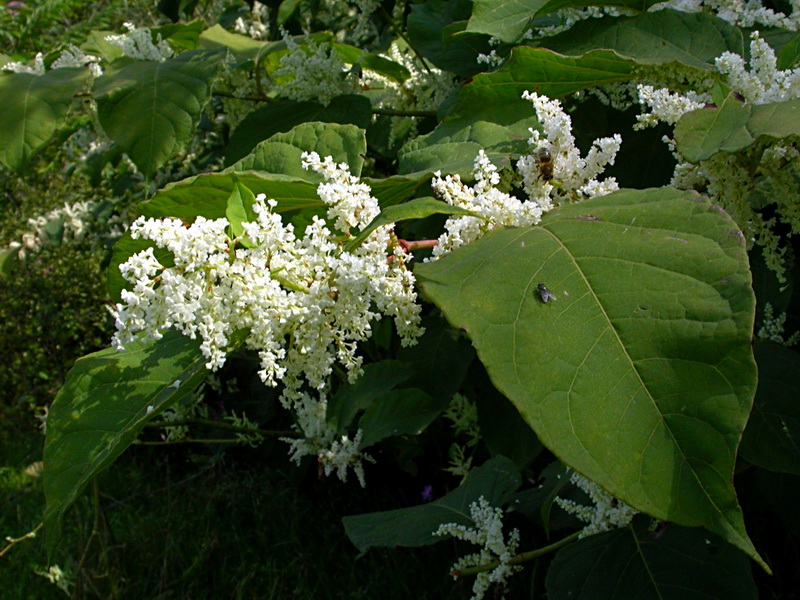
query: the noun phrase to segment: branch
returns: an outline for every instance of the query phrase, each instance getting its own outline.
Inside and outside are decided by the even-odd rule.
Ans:
[[[390,116],[413,117],[435,117],[437,113],[434,111],[405,111],[386,109],[373,109],[371,114]]]
[[[294,431],[274,430],[267,430],[255,428],[242,427],[208,419],[198,418],[186,418],[181,420],[171,421],[153,421],[146,424],[146,427],[170,427],[186,425],[200,425],[233,432],[247,434],[257,434],[266,437],[296,437],[298,433]]]
[[[43,528],[43,523],[39,523],[33,530],[29,532],[18,538],[12,538],[8,536],[4,537],[6,541],[9,542],[7,546],[0,551],[0,557],[4,556],[13,546],[25,540],[34,538],[39,530]]]
[[[556,550],[570,543],[578,538],[581,532],[578,531],[559,541],[539,549],[515,555],[508,563],[510,565],[515,565],[530,561]],[[449,574],[454,577],[461,577],[465,576],[493,570],[500,565],[500,560],[495,560],[485,564],[453,571]]]

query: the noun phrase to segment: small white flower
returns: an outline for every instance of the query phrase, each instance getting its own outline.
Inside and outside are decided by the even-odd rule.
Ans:
[[[588,523],[578,537],[583,538],[593,534],[625,526],[629,524],[638,511],[623,502],[618,500],[595,483],[587,478],[573,471],[570,481],[590,496],[594,506],[582,506],[571,500],[564,499],[557,496],[554,501],[565,511]]]

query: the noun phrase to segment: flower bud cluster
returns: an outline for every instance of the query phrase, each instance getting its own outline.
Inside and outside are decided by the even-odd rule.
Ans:
[[[592,481],[574,471],[570,479],[572,483],[588,494],[595,506],[587,506],[581,505],[572,500],[556,497],[555,502],[565,511],[588,523],[578,537],[583,538],[593,534],[625,526],[629,524],[638,511],[614,497]]]
[[[509,577],[523,568],[510,564],[511,559],[515,556],[521,535],[517,529],[513,529],[506,540],[502,530],[503,511],[499,508],[492,507],[486,498],[482,496],[477,501],[470,504],[470,516],[476,527],[471,528],[453,523],[442,524],[433,534],[437,536],[449,535],[482,547],[479,552],[461,558],[453,565],[452,572],[497,561],[500,563],[491,571],[478,573],[474,582],[472,600],[481,600],[492,584],[504,585]]]

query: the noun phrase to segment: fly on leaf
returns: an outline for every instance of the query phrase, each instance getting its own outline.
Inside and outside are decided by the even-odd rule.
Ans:
[[[543,283],[539,283],[537,286],[542,302],[546,303],[551,300],[556,301],[557,300],[556,296],[549,291],[547,287]]]

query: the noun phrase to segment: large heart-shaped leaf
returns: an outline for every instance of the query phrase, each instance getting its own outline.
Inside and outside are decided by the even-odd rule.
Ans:
[[[123,149],[142,172],[148,176],[176,154],[195,132],[202,111],[210,98],[212,82],[218,63],[224,56],[220,51],[186,51],[175,58],[161,62],[120,60],[95,81],[94,91],[98,109],[98,117],[104,131]]]
[[[750,345],[754,315],[754,301],[743,236],[725,212],[696,195],[668,189],[620,192],[551,212],[537,227],[497,230],[437,261],[416,266],[415,272],[424,292],[441,308],[451,323],[467,332],[496,387],[515,404],[544,444],[562,460],[627,503],[658,518],[692,526],[703,525],[760,560],[745,530],[732,482],[736,451],[749,413],[756,384],[756,370]],[[544,302],[538,284],[545,284],[557,301]]]
[[[80,90],[89,75],[88,69],[79,68],[62,68],[56,69],[39,76],[27,73],[21,73],[0,75],[0,161],[10,169],[19,170],[24,166],[34,153],[49,141],[64,124],[66,115],[73,101],[73,95]]]
[[[635,522],[633,526],[588,537],[559,550],[547,574],[547,593],[550,600],[622,600],[656,598],[660,600],[707,600],[711,598],[724,598],[728,600],[755,600],[758,596],[749,565],[744,555],[699,530],[670,526],[659,532],[647,532],[647,523]]]
[[[58,540],[61,518],[68,507],[98,473],[107,467],[133,442],[148,420],[174,403],[196,386],[205,375],[205,359],[199,351],[199,340],[191,340],[174,331],[168,331],[159,342],[133,342],[122,351],[106,349],[81,358],[75,364],[49,410],[44,455],[44,488],[46,507],[43,519],[48,538],[48,546],[52,549]]]

